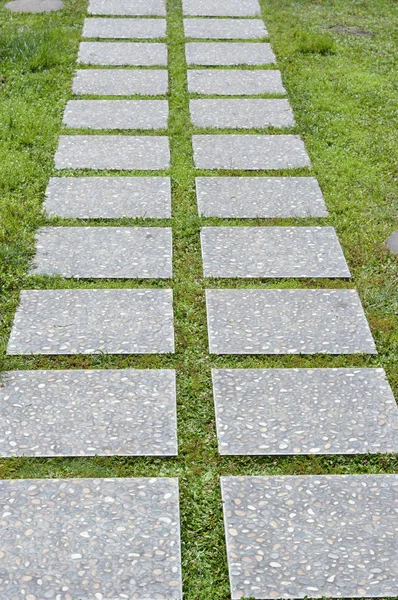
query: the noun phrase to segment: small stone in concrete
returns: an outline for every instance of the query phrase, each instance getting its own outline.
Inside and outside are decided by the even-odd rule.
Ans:
[[[95,95],[110,95],[114,96],[143,95],[165,95],[168,90],[168,74],[166,70],[154,70],[118,69],[89,69],[76,71],[73,83],[73,93],[77,95],[82,95],[86,94]]]
[[[49,215],[67,218],[78,218],[82,219],[95,218],[121,218],[125,217],[136,218],[171,218],[171,188],[170,179],[165,177],[90,177],[86,178],[74,177],[60,177],[58,178],[51,178],[46,191],[45,207]]]
[[[299,136],[291,135],[193,135],[193,142],[195,166],[200,169],[253,170],[274,170],[305,167],[310,166],[310,161],[303,142]]]
[[[258,16],[262,13],[260,7],[258,0],[239,0],[239,3],[235,0],[218,0],[215,2],[212,0],[183,0],[183,14],[189,16],[213,16],[218,17],[226,16],[235,17]]]
[[[276,59],[270,44],[260,42],[256,43],[232,42],[191,42],[186,44],[186,56],[188,65],[217,66],[252,65],[263,65],[275,63]]]
[[[188,70],[188,84],[189,92],[204,95],[223,95],[230,96],[249,95],[272,94],[286,94],[279,71],[275,70],[218,70]]]
[[[331,278],[335,277],[350,278],[350,273],[334,228],[330,227],[269,227],[204,227],[201,231],[201,240],[204,276],[226,278],[271,278],[286,277]]]
[[[206,291],[210,354],[317,354],[353,354],[360,353],[377,354],[376,348],[357,291],[350,289],[230,289],[221,290],[214,289]]]
[[[112,38],[116,39],[120,38],[141,39],[165,38],[166,34],[166,22],[164,19],[126,18],[122,19],[108,18],[88,18],[84,20],[83,37],[90,38]]]
[[[328,214],[322,193],[316,179],[307,177],[201,177],[196,179],[196,186],[199,214],[208,217],[243,218],[309,217],[326,217]]]
[[[111,129],[135,129],[139,130],[162,129],[166,129],[168,124],[168,100],[69,100],[66,106],[63,119],[63,124],[72,128]]]
[[[77,62],[83,64],[123,66],[167,66],[167,49],[166,44],[162,43],[126,42],[81,42]]]
[[[40,229],[36,235],[36,253],[31,272],[35,274],[60,275],[64,277],[87,278],[172,278],[172,233],[170,228],[147,227],[45,227]]]
[[[268,34],[263,22],[259,19],[184,19],[184,23],[185,37],[196,39],[253,39],[266,37]]]
[[[195,99],[190,101],[190,110],[192,123],[197,127],[206,128],[225,128],[252,129],[270,127],[284,128],[294,125],[294,116],[288,100],[282,99]]]
[[[175,373],[171,370],[116,370],[13,371],[4,374],[0,391],[0,456],[121,456],[177,456]]]
[[[90,14],[122,16],[166,16],[166,0],[89,0],[88,13]]]
[[[2,514],[2,576],[0,582],[0,595],[1,599],[52,600],[113,600],[161,598],[175,600],[182,598],[178,479],[171,478],[157,478],[70,479],[4,480],[0,482],[0,507]]]
[[[61,289],[59,290],[32,290],[22,291],[20,305],[16,313],[7,351],[9,355],[22,354],[26,355],[37,354],[53,355],[96,354],[161,354],[174,352],[173,305],[172,289]]]
[[[62,9],[64,5],[61,0],[13,0],[5,4],[5,8],[13,12],[32,13],[41,13],[46,12],[57,11]]]
[[[398,476],[393,474],[375,475],[330,475],[247,477],[221,477],[221,484],[232,600],[244,598],[270,599],[283,598],[299,599],[308,598],[383,598],[396,597],[398,553],[398,522],[396,508],[398,493]]]
[[[215,401],[219,450],[221,455],[277,455],[398,453],[398,408],[383,369],[218,369],[212,371],[214,401]]]
[[[386,244],[388,249],[394,254],[398,254],[398,230],[393,232],[387,240]]]
[[[60,169],[96,169],[119,170],[156,170],[170,168],[170,154],[168,138],[151,136],[144,137],[124,136],[81,136],[60,136],[58,148],[55,155],[55,168]]]

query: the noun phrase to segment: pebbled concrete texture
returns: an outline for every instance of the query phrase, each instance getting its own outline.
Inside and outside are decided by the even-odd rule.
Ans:
[[[387,240],[386,244],[388,249],[394,254],[398,254],[398,230],[392,233]]]
[[[140,130],[167,129],[169,110],[167,100],[69,100],[66,106],[63,119],[63,124],[71,128],[86,128],[98,130],[105,129],[117,129],[124,130],[131,129]]]
[[[119,19],[111,18],[98,18],[93,17],[85,19],[82,36],[86,38],[141,39],[153,39],[166,37],[166,20],[162,19],[128,18]]]
[[[266,37],[268,34],[263,22],[259,19],[239,19],[235,18],[231,19],[214,19],[210,18],[206,19],[184,19],[184,25],[185,37],[189,38],[198,39],[253,39]]]
[[[104,370],[20,371],[8,372],[3,375],[0,391],[0,456],[121,456],[177,456],[175,371],[170,370],[127,370]]]
[[[324,368],[319,369],[212,369],[213,391],[216,413],[219,452],[223,455],[276,455],[398,453],[398,407],[383,369]]]
[[[166,70],[162,70],[102,69],[88,69],[86,70],[80,70],[75,73],[73,84],[73,93],[79,95],[87,94],[94,95],[110,95],[114,96],[133,95],[165,95],[168,90],[168,74]]]
[[[186,44],[186,59],[188,65],[213,66],[227,66],[248,65],[250,66],[272,64],[276,62],[276,58],[269,43],[231,42],[190,42]]]
[[[184,15],[193,16],[229,16],[233,17],[258,16],[261,14],[260,6],[257,0],[239,0],[239,3],[235,0],[219,0],[215,2],[211,0],[183,0],[183,11]]]
[[[5,599],[23,598],[27,600],[62,599],[122,600],[122,598],[180,600],[182,596],[181,580],[180,526],[178,480],[173,478],[137,478],[101,479],[78,479],[4,480],[0,482],[0,505],[3,516],[2,539],[2,575],[0,583],[0,596]]]
[[[8,345],[7,354],[11,355],[26,354],[63,355],[86,354],[161,354],[174,352],[173,295],[171,289],[62,289],[60,290],[23,290],[20,295],[20,304],[16,313]]]
[[[5,4],[5,8],[12,12],[31,13],[39,13],[57,11],[62,9],[64,5],[61,0],[13,0]]]
[[[228,96],[243,95],[275,94],[286,95],[286,91],[282,83],[280,72],[275,70],[255,70],[251,71],[239,70],[201,69],[203,70],[187,70],[189,92],[204,95],[224,95]]]
[[[232,600],[239,600],[244,597],[260,599],[293,598],[339,598],[390,597],[396,594],[398,553],[398,521],[396,509],[398,490],[398,476],[388,475],[323,475],[272,477],[222,477],[221,482]]]
[[[270,354],[355,354],[359,353],[376,354],[376,348],[357,291],[348,289],[233,289],[219,290],[206,290],[207,313],[209,337],[209,351],[213,354]]]
[[[95,65],[126,66],[167,66],[167,46],[163,43],[147,42],[80,42],[77,62],[81,64]]]
[[[280,128],[289,127],[294,125],[294,118],[292,109],[288,100],[282,99],[195,99],[190,101],[190,112],[193,125],[202,128],[220,128],[253,129],[272,127]]]
[[[89,0],[88,11],[89,14],[124,16],[166,16],[166,0]]]

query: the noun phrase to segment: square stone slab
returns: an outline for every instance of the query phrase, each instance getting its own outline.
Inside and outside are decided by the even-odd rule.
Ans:
[[[106,38],[121,39],[125,38],[136,39],[147,39],[162,38],[166,37],[166,21],[163,19],[146,19],[142,18],[138,19],[130,18],[119,19],[111,18],[88,18],[84,20],[83,37],[90,38]]]
[[[105,15],[128,16],[166,16],[166,0],[89,0],[88,13],[91,14]]]
[[[350,278],[350,273],[334,227],[206,227],[201,230],[201,240],[204,277],[247,278],[299,277],[320,278],[337,277]]]
[[[377,354],[376,349],[357,291],[349,289],[231,289],[219,290],[213,289],[206,292],[210,353],[215,354],[347,354],[362,353]]]
[[[193,135],[194,162],[196,167],[202,169],[224,169],[229,170],[233,169],[244,170],[274,170],[305,167],[310,166],[310,161],[303,142],[299,136],[293,135],[234,135]]]
[[[260,599],[293,598],[321,598],[396,597],[398,552],[398,519],[396,509],[398,493],[398,475],[311,475],[307,476],[263,477],[221,477],[221,483],[232,599],[239,600],[243,597]]]
[[[73,93],[77,95],[82,95],[86,94],[97,95],[125,96],[132,95],[149,95],[153,96],[166,94],[168,90],[168,74],[166,70],[135,70],[103,69],[97,70],[91,69],[77,71],[74,77],[73,84]]]
[[[142,42],[80,42],[77,62],[83,64],[123,66],[167,66],[167,49],[166,44],[150,42],[146,43]]]
[[[288,100],[282,99],[195,99],[190,101],[190,110],[192,123],[197,127],[206,128],[232,128],[245,129],[270,127],[270,126],[279,128],[293,126],[294,124],[294,116]]]
[[[31,272],[35,274],[60,275],[64,277],[101,278],[172,278],[172,228],[146,227],[45,227],[40,229],[36,235],[36,254]]]
[[[50,179],[46,192],[45,207],[49,215],[70,218],[120,218],[125,217],[136,218],[140,217],[149,218],[171,218],[171,187],[170,178],[163,177],[57,177]]]
[[[302,177],[202,177],[196,179],[196,186],[199,214],[206,217],[245,218],[310,217],[326,217],[328,213],[321,190],[315,178]]]
[[[259,19],[184,19],[184,28],[186,37],[195,39],[253,39],[266,37],[268,34],[263,22]]]
[[[9,355],[22,354],[43,354],[48,355],[65,354],[96,354],[100,353],[117,354],[161,354],[174,352],[173,301],[172,289],[62,289],[60,290],[33,290],[21,291],[20,304],[16,313],[7,351]]]
[[[169,141],[167,137],[157,137],[153,136],[143,137],[137,137],[121,135],[80,135],[60,136],[58,148],[55,155],[55,168],[60,169],[81,169],[134,170],[151,170],[168,169],[170,165],[170,158]]]
[[[257,0],[217,0],[217,2],[210,0],[183,0],[183,11],[184,15],[193,16],[227,16],[236,17],[255,16],[259,16],[261,12],[259,4]]]
[[[246,70],[218,70],[188,70],[188,84],[189,92],[204,95],[224,95],[228,96],[243,95],[276,94],[287,94],[283,85],[280,72],[276,70]]]
[[[67,102],[64,114],[63,122],[67,127],[78,128],[89,128],[98,130],[103,129],[135,129],[140,130],[163,129],[167,128],[168,122],[168,100],[71,100]]]
[[[218,66],[249,65],[262,65],[276,63],[276,58],[269,43],[231,42],[191,42],[186,44],[186,56],[188,65]]]
[[[179,600],[182,596],[181,585],[180,528],[178,480],[173,478],[111,479],[74,479],[6,480],[0,482],[0,502],[2,515],[2,575],[0,585],[0,596],[4,599],[23,598],[27,600],[62,599],[109,600],[163,598],[167,600]]]
[[[398,408],[383,369],[222,369],[212,371],[214,400],[216,412],[219,451],[221,455],[277,455],[398,453]]]
[[[177,456],[175,372],[171,370],[126,370],[52,371],[15,371],[4,374],[0,391],[0,456],[112,456],[116,455],[131,456]]]

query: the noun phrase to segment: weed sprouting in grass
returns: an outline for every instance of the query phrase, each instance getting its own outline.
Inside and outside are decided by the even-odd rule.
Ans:
[[[296,30],[293,36],[296,42],[298,52],[302,54],[313,54],[328,55],[336,53],[336,45],[334,39],[330,34],[307,31]]]

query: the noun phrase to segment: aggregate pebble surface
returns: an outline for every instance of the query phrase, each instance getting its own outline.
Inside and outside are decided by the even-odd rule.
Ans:
[[[271,127],[275,127],[279,128],[293,126],[294,124],[294,118],[292,110],[288,100],[282,99],[195,99],[190,101],[190,108],[191,118],[193,125],[203,128],[232,128],[245,129]]]
[[[275,170],[310,166],[310,161],[303,142],[299,136],[291,135],[244,135],[235,134],[231,135],[193,135],[194,162],[197,168],[206,169]]]
[[[17,371],[4,373],[0,390],[0,456],[112,456],[116,455],[131,456],[177,456],[175,373],[171,370],[127,370],[78,371]]]
[[[168,74],[166,70],[160,70],[102,69],[98,70],[92,69],[87,70],[80,70],[76,72],[73,82],[73,93],[79,95],[87,94],[96,95],[128,96],[129,95],[149,95],[153,96],[166,94],[168,90]]]
[[[174,352],[173,303],[172,289],[63,289],[59,290],[21,290],[20,303],[15,316],[7,350],[7,354],[42,354],[47,355],[66,354],[143,354],[170,353]]]
[[[142,42],[80,42],[77,62],[83,64],[121,66],[167,66],[167,49],[166,44],[162,43],[150,42],[146,43]]]
[[[120,218],[125,217],[171,218],[171,187],[170,178],[162,177],[57,177],[50,179],[46,192],[45,208],[48,214],[69,218]]]
[[[134,129],[141,130],[166,129],[168,124],[168,100],[99,100],[71,100],[67,103],[64,114],[63,121],[64,125],[71,128],[108,129]]]
[[[64,227],[46,227],[39,229],[36,235],[36,251],[31,272],[35,274],[60,275],[64,277],[91,278],[172,278],[172,228],[156,227]]]
[[[245,218],[308,217],[326,217],[328,213],[323,196],[316,178],[304,177],[200,177],[195,180],[199,214],[206,217]]]
[[[206,291],[210,354],[332,354],[377,353],[375,345],[357,291],[348,289],[233,289],[219,290],[214,289]]]
[[[276,58],[269,43],[231,42],[190,42],[186,44],[186,57],[188,65],[215,66],[254,65],[262,65],[276,63]]]
[[[258,599],[295,598],[334,598],[395,597],[398,583],[398,476],[391,474],[377,475],[353,475],[262,477],[222,477],[221,482],[232,600],[239,600],[244,597]]]
[[[383,369],[334,369],[217,369],[212,371],[214,400],[216,412],[219,452],[223,455],[274,455],[398,453],[398,407]]]
[[[89,14],[125,16],[166,16],[166,0],[89,0],[88,11]]]
[[[178,600],[182,599],[179,501],[178,480],[173,478],[111,479],[88,479],[4,480],[0,482],[1,530],[2,545],[0,557],[1,563],[0,597],[6,600],[129,600]]]
[[[336,277],[350,278],[350,273],[334,228],[330,227],[272,227],[204,227],[201,231],[201,240],[204,276],[225,278],[234,277],[244,278],[303,277],[319,278]]]
[[[93,18],[85,18],[82,36],[87,38],[140,39],[145,39],[164,38],[166,35],[166,21],[162,19],[147,19],[141,18],[137,19],[131,18],[118,19],[112,18]]]
[[[148,137],[108,135],[68,135],[60,136],[58,148],[55,155],[55,168],[60,169],[81,169],[134,170],[157,170],[170,168],[170,156],[169,141],[167,137],[146,136]]]
[[[249,39],[262,38],[268,35],[268,33],[263,22],[259,19],[192,19],[184,19],[184,29],[186,38],[201,39]]]
[[[218,0],[215,2],[212,0],[183,0],[183,11],[184,15],[193,16],[229,16],[233,17],[258,16],[261,14],[260,6],[257,0],[239,0],[239,3],[235,0]]]
[[[203,69],[201,70],[188,70],[187,74],[188,78],[188,88],[190,93],[206,95],[224,95],[228,96],[243,95],[276,94],[287,94],[283,85],[280,72],[276,70],[255,70],[251,71],[237,70]]]

